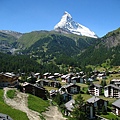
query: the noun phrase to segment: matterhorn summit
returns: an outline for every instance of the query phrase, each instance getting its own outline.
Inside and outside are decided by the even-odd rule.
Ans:
[[[88,28],[74,21],[72,17],[69,13],[65,11],[64,14],[61,19],[59,23],[55,25],[54,30],[60,32],[67,33],[71,33],[83,36],[89,36],[87,37],[97,38],[97,35],[92,31]]]

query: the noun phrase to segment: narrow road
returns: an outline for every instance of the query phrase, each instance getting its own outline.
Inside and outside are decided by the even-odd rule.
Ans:
[[[46,120],[65,120],[67,119],[63,117],[63,116],[56,106],[51,106],[47,109],[49,110],[41,114],[45,115],[44,116]]]

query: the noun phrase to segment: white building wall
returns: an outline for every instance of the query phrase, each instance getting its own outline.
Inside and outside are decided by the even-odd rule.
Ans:
[[[108,97],[108,88],[105,88],[104,91],[104,96],[107,97]]]
[[[118,108],[116,108],[116,115],[118,115]]]
[[[113,97],[113,88],[111,88],[111,97]]]
[[[118,98],[120,98],[120,89],[118,92]]]

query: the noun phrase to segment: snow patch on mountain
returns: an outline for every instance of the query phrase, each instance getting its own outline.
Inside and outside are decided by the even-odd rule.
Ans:
[[[83,36],[89,36],[87,37],[97,38],[97,35],[92,31],[88,28],[74,21],[72,17],[69,13],[65,11],[64,14],[61,19],[59,23],[55,25],[54,30],[57,31],[67,33],[71,33]]]

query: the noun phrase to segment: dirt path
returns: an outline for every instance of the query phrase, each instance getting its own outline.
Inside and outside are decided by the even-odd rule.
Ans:
[[[59,112],[57,107],[55,106],[50,106],[48,110],[49,111],[47,111],[41,114],[45,115],[44,116],[46,120],[65,120],[67,119],[63,117],[61,113],[62,112]]]
[[[16,90],[17,94],[17,96],[13,99],[8,98],[6,95],[7,91],[11,89],[15,89],[13,88],[4,88],[4,99],[6,103],[14,108],[22,111],[26,113],[29,119],[30,120],[41,120],[39,116],[41,115],[39,113],[29,109],[27,106],[28,106],[27,101],[27,99],[28,95],[24,93],[22,93]]]
[[[29,119],[30,120],[41,120],[39,116],[41,115],[39,113],[32,110],[27,107],[29,105],[27,104],[28,100],[27,102],[28,95],[24,93],[19,92],[17,89],[13,88],[4,88],[4,99],[6,103],[14,108],[22,111],[26,113]],[[67,120],[62,116],[61,112],[59,112],[58,108],[55,106],[50,106],[46,112],[42,113],[46,120]],[[16,91],[16,97],[13,99],[8,98],[6,95],[7,91],[11,89],[15,89]]]

